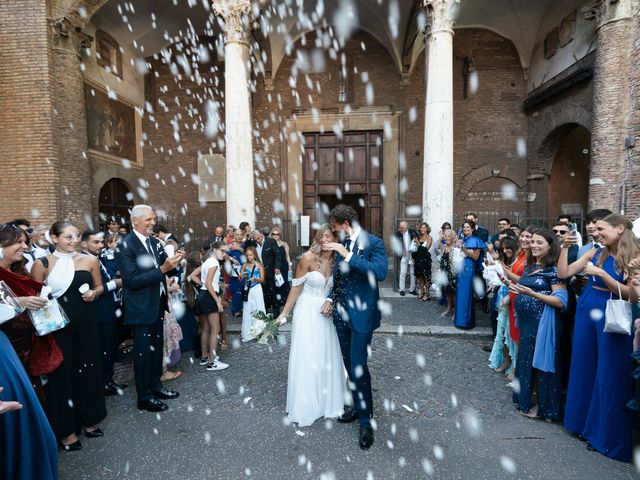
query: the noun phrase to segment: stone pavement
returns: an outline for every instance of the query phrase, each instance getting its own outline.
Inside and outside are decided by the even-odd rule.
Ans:
[[[505,376],[487,368],[487,354],[480,349],[487,339],[464,336],[432,336],[376,333],[372,347],[371,367],[377,428],[375,445],[366,453],[357,446],[357,427],[320,419],[307,429],[288,424],[285,413],[288,349],[286,332],[278,345],[240,344],[237,336],[232,335],[232,345],[222,359],[231,366],[224,372],[207,372],[185,354],[180,365],[185,375],[167,386],[180,390],[180,398],[169,402],[170,410],[158,415],[136,410],[134,387],[127,388],[122,396],[107,398],[108,416],[102,425],[106,435],[101,439],[83,439],[83,451],[60,453],[60,479],[319,479],[499,479],[521,478],[604,479],[611,480],[640,478],[635,468],[586,450],[584,443],[571,437],[560,425],[527,419],[516,413]],[[118,364],[119,379],[133,385],[130,362]],[[434,306],[423,308],[437,313],[440,309]]]

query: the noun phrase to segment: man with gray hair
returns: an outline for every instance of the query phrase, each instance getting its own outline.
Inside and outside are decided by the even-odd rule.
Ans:
[[[414,261],[410,250],[412,242],[417,238],[417,234],[415,230],[409,229],[408,223],[405,221],[401,221],[396,236],[399,247],[397,254],[400,258],[399,292],[401,296],[405,296],[406,282],[407,273],[409,273],[410,280],[409,285],[409,292],[413,295],[417,295],[415,288]]]
[[[139,409],[154,412],[165,411],[168,407],[162,400],[177,398],[178,392],[165,389],[160,380],[162,372],[163,350],[163,328],[164,312],[168,310],[168,291],[165,279],[167,275],[173,275],[176,268],[185,255],[185,251],[179,250],[170,258],[153,235],[153,228],[156,222],[156,217],[152,208],[146,205],[135,205],[131,211],[132,230],[117,247],[115,257],[123,281],[123,300],[126,313],[124,323],[133,326],[134,336],[133,366]]]

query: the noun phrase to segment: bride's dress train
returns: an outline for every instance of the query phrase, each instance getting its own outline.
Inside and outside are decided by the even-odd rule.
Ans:
[[[293,280],[293,287],[304,283],[303,290],[294,306],[288,373],[287,401],[286,410],[290,421],[302,426],[309,426],[319,417],[334,418],[341,416],[343,412],[345,385],[344,368],[337,333],[331,317],[326,317],[320,313],[321,307],[331,290],[333,281],[331,277],[327,280],[319,271],[307,272],[303,277]]]

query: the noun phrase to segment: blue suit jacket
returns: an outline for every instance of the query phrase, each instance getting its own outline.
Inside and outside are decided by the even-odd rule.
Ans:
[[[155,249],[158,267],[155,267],[145,246],[144,246],[132,230],[117,247],[115,257],[123,282],[123,301],[125,312],[124,324],[137,325],[150,325],[157,321],[162,310],[167,310],[167,296],[160,297],[160,285],[163,284],[167,293],[165,274],[161,272],[159,266],[163,264],[167,257],[163,249],[157,240],[151,238],[151,247]]]
[[[379,297],[378,282],[385,280],[388,268],[388,263],[384,243],[380,238],[361,229],[352,250],[353,253],[348,263],[339,257],[334,268],[334,288],[331,295],[334,303],[334,322],[347,321],[355,331],[363,333],[372,331],[380,326],[381,314],[378,305]]]
[[[100,270],[104,290],[103,294],[95,300],[95,303],[98,315],[98,323],[109,323],[113,321],[115,312],[119,305],[114,298],[114,292],[107,291],[107,284],[111,279],[110,275],[101,268]]]

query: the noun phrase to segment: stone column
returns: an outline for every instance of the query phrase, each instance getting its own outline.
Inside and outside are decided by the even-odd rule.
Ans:
[[[57,132],[54,140],[58,151],[60,206],[59,219],[69,220],[81,229],[95,219],[93,208],[91,167],[87,152],[88,147],[84,89],[84,84],[81,68],[82,51],[90,47],[92,38],[80,32],[78,28],[65,19],[51,21],[50,29],[52,50],[52,60],[54,79],[54,108],[53,121]]]
[[[249,33],[253,22],[251,0],[214,0],[213,7],[215,13],[224,19],[226,27],[224,50],[225,54],[225,128],[226,162],[226,189],[227,223],[237,226],[243,221],[249,222],[255,228],[255,194],[253,162],[252,134],[251,93],[249,89],[250,71]]]
[[[427,17],[427,29],[425,55],[426,67],[425,71],[426,81],[424,141],[423,188],[423,219],[432,225],[438,226],[445,222],[453,222],[453,202],[454,198],[453,177],[453,10],[454,0],[424,0]]]
[[[630,167],[627,163],[627,154],[625,148],[625,141],[632,112],[630,102],[630,66],[632,47],[632,0],[596,0],[582,10],[586,18],[597,22],[596,29],[596,53],[594,75],[594,100],[591,162],[590,166],[589,209],[606,208],[619,213],[625,204],[625,183]]]

